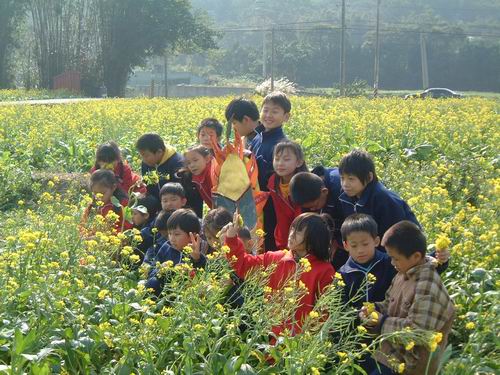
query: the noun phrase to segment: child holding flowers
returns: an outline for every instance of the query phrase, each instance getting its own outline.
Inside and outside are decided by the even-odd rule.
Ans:
[[[360,312],[360,316],[366,326],[370,328],[375,332],[386,335],[406,330],[418,329],[436,332],[439,339],[425,345],[398,342],[397,337],[383,340],[380,349],[373,355],[378,364],[377,368],[372,370],[371,374],[386,374],[395,371],[407,374],[436,374],[440,355],[445,347],[455,314],[455,307],[433,264],[425,255],[427,245],[425,236],[417,225],[409,221],[401,221],[388,229],[384,235],[382,243],[391,259],[392,264],[398,272],[393,281],[383,301],[375,304],[376,311],[369,311],[369,306],[363,307]],[[431,353],[437,350],[437,354],[431,357]]]
[[[146,192],[146,188],[144,184],[142,184],[140,176],[133,172],[129,165],[123,160],[119,147],[113,140],[100,145],[97,149],[95,162],[90,172],[92,173],[100,169],[107,169],[113,171],[121,189],[126,193],[130,193],[130,189],[135,192],[144,193]]]
[[[238,276],[244,280],[250,271],[256,268],[266,269],[273,267],[268,283],[269,293],[281,289],[291,281],[305,287],[308,291],[300,298],[299,306],[295,312],[294,319],[273,328],[273,333],[277,336],[286,329],[293,334],[299,333],[306,317],[312,311],[317,299],[332,281],[335,273],[333,266],[329,263],[330,255],[330,230],[326,221],[320,214],[306,213],[297,217],[291,225],[288,243],[290,251],[284,250],[255,255],[248,254],[245,250],[242,242],[238,237],[238,232],[241,226],[239,214],[235,212],[233,222],[226,225],[221,232],[221,238],[229,248],[226,256]]]

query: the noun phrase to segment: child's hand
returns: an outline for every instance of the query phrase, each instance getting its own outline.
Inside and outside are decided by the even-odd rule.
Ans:
[[[190,245],[192,249],[191,256],[194,261],[198,261],[200,259],[201,255],[201,250],[200,252],[201,244],[202,240],[199,234],[194,234],[191,232],[189,233],[191,241]]]
[[[224,243],[226,238],[232,238],[237,237],[240,227],[240,216],[238,211],[236,211],[233,216],[233,222],[231,223],[226,224],[222,229],[220,233],[221,244],[222,243]]]
[[[380,323],[382,316],[381,314],[376,311],[369,312],[367,307],[363,306],[359,312],[359,316],[362,321],[362,325],[369,327],[376,327]]]
[[[449,249],[450,248],[445,248],[438,251],[436,249],[436,258],[439,264],[442,264],[447,263],[451,255]]]

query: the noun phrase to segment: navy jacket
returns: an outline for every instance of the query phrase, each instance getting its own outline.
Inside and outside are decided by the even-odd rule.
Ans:
[[[141,259],[144,259],[147,252],[149,248],[151,248],[154,244],[154,236],[152,232],[152,228],[154,227],[154,223],[156,218],[154,217],[149,221],[141,228],[140,229],[142,239],[141,243],[137,245],[137,249],[139,252],[140,257],[141,255]]]
[[[373,181],[366,186],[359,200],[353,198],[342,192],[339,198],[341,205],[344,217],[346,217],[354,213],[364,213],[372,216],[378,225],[378,232],[381,239],[386,231],[393,225],[403,220],[408,220],[420,226],[420,225],[407,203],[395,193],[387,189],[383,184],[378,181]]]
[[[274,171],[273,166],[273,151],[277,143],[288,139],[284,133],[282,126],[268,131],[257,132],[256,136],[252,140],[250,144],[250,149],[255,155],[258,167],[258,172],[259,186],[262,191],[267,191],[267,186],[268,180]]]
[[[367,264],[360,264],[356,262],[350,257],[344,265],[339,270],[346,285],[344,296],[346,305],[350,301],[351,305],[358,309],[362,307],[363,302],[376,302],[384,300],[386,291],[389,289],[393,279],[397,272],[391,263],[390,257],[382,251],[376,250],[374,258]],[[369,273],[373,274],[377,280],[373,283],[364,283],[365,279]],[[358,291],[363,283],[365,288],[358,295]],[[355,297],[357,298],[351,301]]]
[[[344,304],[348,303],[358,309],[362,307],[363,302],[379,302],[385,300],[385,295],[391,284],[393,279],[397,272],[391,263],[390,257],[384,251],[376,250],[374,258],[366,264],[360,264],[356,262],[350,257],[344,265],[339,270],[345,283],[344,296]],[[440,274],[446,270],[448,266],[448,262],[437,266],[436,270]],[[365,279],[369,273],[373,274],[377,280],[373,283],[365,283]],[[435,258],[435,251],[429,255]],[[364,289],[357,294],[363,284]],[[352,300],[355,296],[356,300]]]
[[[157,171],[159,177],[159,181],[157,184],[147,185],[147,193],[154,196],[160,201],[159,191],[163,185],[167,182],[179,182],[175,175],[178,170],[183,166],[183,157],[179,153],[175,152],[173,155],[168,158],[165,162],[161,164],[156,167],[149,166],[143,162],[141,165],[141,171],[142,177],[153,171]]]
[[[156,265],[156,257],[159,250],[167,240],[162,236],[159,234],[157,234],[156,238],[153,238],[153,245],[148,248],[145,254],[143,262],[152,266]]]

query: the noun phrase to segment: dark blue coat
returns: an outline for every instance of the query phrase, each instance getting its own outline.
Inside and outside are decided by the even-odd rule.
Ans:
[[[260,189],[267,192],[267,186],[268,180],[274,171],[273,166],[273,151],[277,143],[287,140],[287,138],[283,131],[282,126],[268,131],[257,132],[256,136],[252,140],[249,147],[253,154],[255,155],[258,167],[258,176]]]
[[[154,241],[153,245],[148,248],[145,254],[144,259],[144,263],[154,266],[156,263],[156,257],[159,250],[162,246],[167,241],[164,237],[159,234],[158,233],[155,239],[154,237]]]
[[[373,217],[378,226],[378,233],[381,239],[386,231],[393,225],[403,220],[408,220],[420,226],[420,225],[407,203],[395,193],[387,189],[383,184],[378,181],[373,181],[368,184],[358,200],[349,196],[343,192],[339,197],[344,217],[346,217],[354,213],[362,213],[370,215]]]
[[[175,152],[174,154],[163,163],[156,167],[152,167],[142,162],[141,167],[141,171],[142,177],[153,171],[157,171],[159,178],[158,184],[147,185],[147,193],[154,196],[160,201],[159,191],[164,184],[168,182],[179,182],[179,180],[175,175],[178,170],[183,166],[183,157],[179,153]]]
[[[382,251],[376,250],[374,258],[368,264],[358,264],[350,257],[344,265],[339,270],[345,283],[345,303],[348,303],[358,309],[362,307],[363,302],[378,302],[384,300],[386,292],[390,286],[394,277],[397,272],[391,263],[390,257]],[[375,282],[371,284],[364,282],[369,273],[373,274],[376,278]],[[358,293],[362,285],[364,286],[363,290]],[[355,300],[351,299],[356,296]]]

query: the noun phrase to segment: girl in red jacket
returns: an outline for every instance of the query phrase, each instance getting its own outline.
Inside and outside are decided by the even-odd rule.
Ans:
[[[185,163],[187,170],[182,173],[184,184],[188,181],[192,183],[196,188],[200,196],[211,210],[213,207],[212,192],[213,182],[212,178],[214,163],[213,157],[209,149],[202,145],[197,145],[188,149],[184,154]]]
[[[134,173],[126,162],[123,161],[119,147],[115,142],[110,141],[100,145],[97,149],[95,163],[90,172],[92,173],[97,170],[102,169],[107,169],[113,171],[118,181],[118,185],[124,192],[128,194],[132,191],[142,193],[146,193],[146,186],[140,182],[140,176]]]
[[[274,235],[277,249],[286,249],[288,242],[288,237],[291,224],[296,217],[301,214],[301,207],[292,201],[289,192],[289,183],[291,179],[296,173],[308,171],[304,158],[303,152],[299,144],[291,141],[285,141],[277,144],[274,149],[273,154],[273,166],[275,173],[272,174],[268,182],[268,190],[273,201],[273,205],[276,217],[276,226],[274,230]]]
[[[330,262],[330,245],[331,239],[330,230],[326,218],[314,213],[305,213],[300,215],[292,222],[288,242],[289,251],[285,250],[270,252],[258,255],[247,254],[241,241],[238,237],[239,225],[239,216],[236,212],[232,223],[227,224],[221,231],[221,238],[230,249],[226,255],[238,277],[244,279],[249,271],[257,267],[266,268],[274,264],[274,270],[270,276],[268,286],[273,290],[278,290],[284,287],[297,273],[297,263],[310,265],[299,274],[298,280],[294,280],[298,285],[301,281],[307,289],[307,293],[302,296],[299,302],[299,306],[295,312],[293,320],[285,322],[281,325],[273,328],[273,333],[277,336],[286,328],[293,334],[299,333],[306,317],[312,311],[316,301],[327,285],[332,283],[335,271]]]
[[[124,219],[124,209],[128,204],[128,197],[119,187],[118,182],[113,172],[106,169],[102,169],[94,172],[91,176],[90,181],[90,185],[94,198],[85,211],[82,221],[82,224],[86,224],[90,215],[94,212],[99,215],[105,218],[113,211],[116,215],[116,219],[113,224],[113,232],[116,233],[132,228],[133,224]]]

